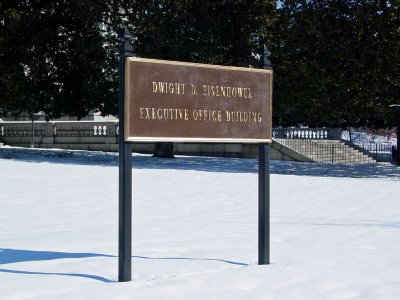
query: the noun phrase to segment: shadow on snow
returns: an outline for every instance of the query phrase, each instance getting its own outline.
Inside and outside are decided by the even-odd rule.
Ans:
[[[35,261],[42,261],[60,259],[77,258],[104,257],[115,257],[110,255],[91,253],[67,253],[63,252],[41,251],[24,250],[10,249],[0,248],[0,265],[24,262]],[[0,268],[0,272],[9,273],[19,274],[40,275],[56,275],[76,277],[80,277],[85,278],[92,279],[104,282],[114,282],[111,280],[100,276],[87,274],[75,273],[44,272],[28,271],[16,270]]]
[[[24,250],[0,248],[0,266],[3,265],[23,262],[38,261],[43,261],[61,259],[76,259],[96,257],[105,257],[116,258],[116,256],[112,255],[92,253],[69,253],[63,252],[41,251]],[[18,270],[0,268],[0,272],[17,274],[38,275],[54,275],[76,277],[91,279],[107,283],[114,282],[113,280],[101,276],[88,274],[76,273],[46,272]],[[240,266],[249,266],[245,263],[221,259],[205,258],[173,257],[159,257],[137,256],[132,256],[132,258],[137,259],[160,260],[181,260],[204,261],[214,261]]]
[[[400,168],[392,165],[380,164],[349,165],[331,164],[307,163],[283,161],[271,161],[271,174],[306,176],[337,177],[380,178],[393,178],[400,179]],[[257,173],[258,163],[256,159],[229,158],[190,156],[179,156],[175,159],[168,159],[154,158],[149,155],[139,155],[133,155],[133,169],[173,169],[212,172],[247,173]],[[40,163],[73,164],[85,165],[108,166],[116,167],[118,163],[118,153],[89,151],[17,148],[0,148],[0,159],[10,159],[29,162]]]
[[[153,260],[183,260],[202,261],[214,261],[221,262],[234,265],[243,266],[249,266],[249,264],[245,263],[232,261],[221,259],[201,258],[178,257],[156,257],[138,256],[131,256],[134,258],[144,259]]]

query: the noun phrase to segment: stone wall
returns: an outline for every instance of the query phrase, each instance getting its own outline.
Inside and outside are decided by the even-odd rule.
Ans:
[[[82,150],[109,151],[118,151],[118,121],[56,121],[50,122],[36,121],[34,124],[34,147],[39,148],[52,148]],[[257,157],[259,147],[255,144],[234,144],[212,143],[174,143],[174,153],[178,155],[196,155],[209,156],[232,157],[253,158]],[[0,122],[0,142],[10,146],[31,147],[32,141],[32,123],[27,121],[23,122],[16,121],[12,122]],[[287,149],[278,143],[274,142],[271,146],[271,159],[278,160],[291,160],[304,161],[304,158],[289,149]],[[142,153],[153,153],[154,144],[150,143],[135,143],[132,151]],[[328,138],[328,130],[324,129],[318,130],[324,130],[325,134],[319,133],[321,137]],[[293,130],[284,132],[288,135],[294,134]],[[274,134],[278,134],[283,135],[282,130],[277,133],[274,129]],[[297,135],[306,134],[306,133],[295,133]],[[305,128],[300,131],[305,132]]]
[[[39,121],[35,122],[32,131],[32,122],[19,122],[0,122],[0,140],[5,144],[13,146],[30,147],[32,144],[32,134],[34,147],[41,148],[52,148],[88,150],[111,151],[118,151],[117,138],[117,122],[109,122],[75,121],[45,122]]]

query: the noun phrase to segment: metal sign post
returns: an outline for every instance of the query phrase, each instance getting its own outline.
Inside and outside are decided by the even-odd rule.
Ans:
[[[258,191],[259,189],[258,198],[258,265],[270,264],[270,170],[269,172],[270,151],[269,144],[259,144],[258,151],[259,158],[258,159],[259,166],[258,179]]]
[[[258,147],[258,163],[259,167],[258,174],[258,265],[270,264],[270,168],[269,170],[270,162],[270,146],[266,143],[260,143]],[[271,54],[264,45],[260,59],[260,66],[264,69],[272,69],[270,62],[267,57]]]
[[[131,281],[132,232],[132,144],[126,143],[124,139],[125,131],[124,125],[125,121],[124,113],[125,109],[124,105],[125,91],[125,61],[127,57],[134,56],[132,46],[129,42],[131,38],[129,31],[125,28],[118,33],[119,40],[120,44],[119,49],[119,138],[119,224],[119,259],[118,278],[119,282]]]

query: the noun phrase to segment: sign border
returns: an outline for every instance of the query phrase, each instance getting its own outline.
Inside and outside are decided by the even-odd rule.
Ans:
[[[133,61],[158,64],[181,66],[205,68],[237,71],[259,73],[266,73],[270,74],[270,104],[270,112],[272,112],[273,75],[272,69],[260,69],[219,65],[185,62],[154,59],[131,57],[127,57],[125,61],[125,111],[124,109],[125,118],[124,122],[125,129],[129,129],[129,106],[130,92],[129,85],[131,74],[129,66],[129,62]],[[167,142],[210,143],[251,143],[255,144],[264,143],[272,144],[272,114],[269,116],[271,124],[269,136],[271,136],[271,139],[258,139],[224,138],[207,138],[195,137],[197,138],[183,137],[129,137],[128,130],[125,130],[125,134],[124,138],[125,142]]]

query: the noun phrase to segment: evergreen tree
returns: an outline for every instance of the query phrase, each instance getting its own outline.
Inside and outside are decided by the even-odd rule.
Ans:
[[[285,125],[297,125],[301,123],[311,126],[338,125],[346,126],[351,125],[359,126],[363,125],[380,127],[390,124],[389,104],[398,101],[400,82],[400,22],[399,1],[304,1],[280,1],[277,20],[274,29],[274,41],[272,49],[272,60],[275,72],[274,114],[278,117],[276,122]]]
[[[57,117],[63,114],[74,115],[83,118],[91,109],[100,110],[104,113],[115,112],[116,108],[115,100],[117,96],[115,85],[117,64],[115,54],[115,41],[110,40],[111,34],[104,25],[107,20],[107,7],[104,1],[62,1],[19,0],[15,1],[2,1],[0,9],[0,115],[9,112],[17,114],[23,111],[32,113],[42,110],[50,117]]]
[[[246,0],[201,1],[187,0],[166,0],[156,1],[137,1],[136,10],[128,14],[132,32],[136,39],[135,45],[138,55],[145,57],[173,60],[226,65],[245,66],[257,66],[257,59],[254,55],[259,49],[268,32],[266,28],[270,24],[274,10],[274,1]]]

